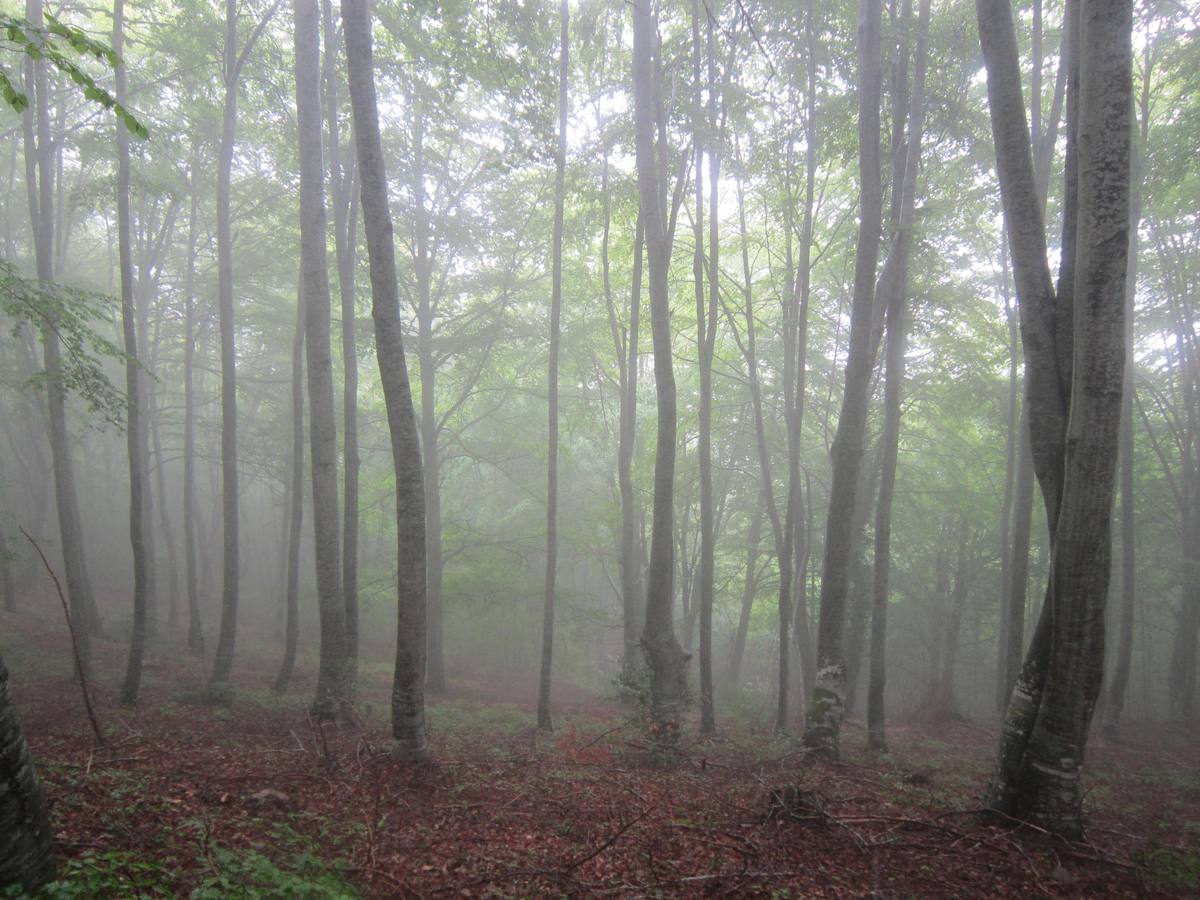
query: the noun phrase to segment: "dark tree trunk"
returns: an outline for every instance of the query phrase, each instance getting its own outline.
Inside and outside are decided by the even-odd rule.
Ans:
[[[558,543],[557,523],[558,499],[559,392],[558,387],[562,297],[562,259],[569,74],[568,40],[569,14],[567,0],[560,0],[560,56],[558,106],[559,133],[556,151],[555,202],[552,242],[552,282],[548,372],[548,449],[546,563],[542,633],[542,649],[537,710],[538,728],[552,730],[550,702],[552,672]]]
[[[30,754],[17,718],[9,689],[9,672],[0,658],[0,782],[5,786],[0,795],[0,888],[18,884],[31,893],[55,876],[55,863],[52,848],[52,836],[43,793],[35,772]]]
[[[331,339],[331,302],[328,277],[324,177],[321,150],[319,39],[320,14],[318,0],[294,0],[295,75],[300,171],[300,209],[301,297],[303,301],[307,384],[309,397],[314,536],[320,631],[320,657],[313,715],[321,720],[348,716],[346,610],[342,589],[341,544],[337,470],[338,455]]]
[[[836,755],[846,696],[846,673],[843,646],[849,567],[853,551],[853,515],[862,461],[873,363],[870,342],[882,212],[882,192],[880,166],[881,0],[860,0],[858,41],[859,57],[858,112],[860,188],[860,223],[856,251],[851,323],[842,408],[832,449],[833,470],[822,573],[816,680],[805,735],[805,745],[819,752]]]
[[[120,696],[122,704],[131,705],[138,701],[147,631],[149,571],[153,564],[146,538],[149,522],[145,462],[147,457],[146,424],[143,417],[141,376],[134,295],[134,275],[132,259],[130,199],[130,153],[128,132],[124,121],[117,117],[118,168],[117,191],[118,219],[118,244],[127,401],[126,426],[130,490],[129,523],[133,562],[133,624],[127,668]],[[113,50],[119,57],[123,51],[124,23],[124,1],[115,0],[113,16]],[[126,70],[123,62],[116,67],[116,99],[123,104],[126,100]]]
[[[428,758],[424,693],[426,642],[426,582],[424,485],[420,442],[405,358],[384,156],[379,126],[373,70],[371,28],[366,0],[344,0],[342,8],[365,234],[369,259],[376,352],[387,410],[396,484],[398,617],[395,673],[392,691],[393,756],[409,761]]]
[[[688,658],[676,639],[673,623],[673,533],[675,452],[677,441],[676,392],[672,362],[668,275],[670,253],[655,137],[659,105],[654,75],[659,51],[652,0],[633,0],[633,82],[635,131],[640,215],[645,231],[648,261],[658,430],[656,444],[650,558],[647,576],[645,625],[642,640],[650,673],[650,710],[656,732],[655,742],[671,749],[678,739],[686,693],[686,665]]]
[[[298,616],[299,564],[304,498],[304,330],[305,304],[301,295],[298,305],[297,320],[292,350],[291,395],[291,421],[292,441],[285,505],[288,518],[285,585],[285,644],[284,655],[273,688],[278,695],[286,692],[293,672],[298,642]]]

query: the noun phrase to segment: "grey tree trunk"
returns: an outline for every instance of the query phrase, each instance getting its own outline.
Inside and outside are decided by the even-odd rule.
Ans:
[[[48,433],[53,467],[55,496],[67,588],[72,618],[75,623],[80,664],[86,670],[90,667],[91,653],[90,637],[100,626],[88,570],[66,419],[65,392],[61,367],[61,348],[52,322],[46,322],[41,329],[44,357]],[[46,286],[53,282],[54,202],[54,156],[49,117],[48,84],[45,59],[28,62],[36,128],[36,144],[31,143],[32,134],[27,128],[25,149],[27,174],[36,174],[36,193],[29,189],[30,209],[38,280]],[[27,0],[26,17],[34,27],[43,27],[43,0]]]
[[[1092,713],[1103,681],[1104,615],[1109,579],[1111,514],[1117,455],[1123,373],[1129,216],[1132,10],[1129,2],[1067,5],[1068,58],[1073,61],[1067,89],[1068,156],[1063,265],[1057,294],[1051,287],[1028,130],[1021,100],[1020,70],[1011,9],[1007,0],[977,0],[1001,190],[1017,280],[1028,382],[1027,395],[1032,453],[1047,510],[1052,550],[1046,601],[1010,705],[987,803],[1002,815],[1028,820],[1071,837],[1083,829],[1079,779]]]
[[[355,696],[359,647],[358,565],[359,501],[359,475],[361,464],[359,451],[357,402],[358,376],[355,279],[357,207],[353,190],[353,167],[348,178],[342,172],[338,112],[337,37],[330,0],[322,0],[324,52],[323,74],[325,90],[331,201],[334,215],[335,255],[341,305],[342,343],[344,377],[343,394],[343,461],[344,521],[342,559],[342,590],[345,607],[347,656],[346,669],[346,698],[352,702]]]
[[[286,502],[288,521],[285,584],[285,648],[281,666],[273,686],[274,693],[285,694],[293,673],[298,641],[298,616],[299,562],[304,500],[304,341],[305,302],[300,295],[297,313],[297,320],[292,349],[291,396],[291,419],[292,441]]]
[[[647,575],[646,608],[642,643],[650,673],[650,709],[657,744],[671,750],[678,742],[686,693],[686,666],[688,658],[680,646],[673,627],[673,502],[675,457],[677,438],[676,393],[671,354],[671,331],[668,284],[669,248],[659,162],[655,142],[658,107],[655,72],[658,50],[656,18],[651,0],[633,0],[633,80],[635,136],[640,216],[644,226],[648,261],[657,415],[657,425],[650,558]]]
[[[560,0],[560,53],[558,107],[559,132],[556,151],[555,202],[552,242],[552,277],[548,371],[548,450],[546,558],[540,677],[537,710],[538,727],[547,731],[552,730],[550,701],[552,673],[558,544],[557,524],[558,498],[559,392],[558,387],[562,297],[562,266],[565,164],[566,156],[569,74],[568,37],[569,15],[567,0]]]
[[[890,572],[890,540],[900,432],[906,344],[906,310],[909,262],[913,240],[916,188],[923,139],[925,83],[927,69],[930,1],[921,0],[918,14],[916,46],[908,122],[907,148],[904,162],[898,227],[890,252],[898,257],[887,303],[885,366],[885,414],[879,494],[876,508],[870,644],[870,666],[867,703],[868,746],[877,751],[886,750],[884,695],[886,684],[886,643]]]
[[[873,364],[870,339],[882,214],[882,191],[880,167],[881,0],[860,0],[858,35],[859,70],[858,89],[860,196],[860,222],[856,251],[850,334],[841,414],[831,452],[833,470],[822,573],[816,676],[805,735],[805,745],[819,753],[838,754],[838,738],[846,700],[846,673],[843,644],[849,566],[853,550],[853,514],[861,467]]]
[[[188,232],[188,253],[185,275],[184,397],[183,495],[182,500],[186,588],[188,607],[188,630],[187,645],[190,652],[202,655],[204,647],[203,627],[200,606],[199,577],[197,556],[195,472],[196,463],[194,370],[198,327],[196,320],[195,275],[198,203],[198,150],[194,143],[189,174],[190,206]]]
[[[376,351],[387,410],[396,484],[398,621],[395,672],[392,693],[393,756],[409,761],[428,758],[424,696],[426,641],[426,584],[424,484],[420,443],[405,357],[385,168],[373,72],[371,25],[366,0],[344,0],[342,8],[365,234],[369,258]]]
[[[17,718],[9,689],[9,672],[0,658],[0,783],[5,787],[0,793],[0,888],[18,884],[30,893],[55,876],[55,862],[52,847],[52,838],[43,792],[37,778],[30,753]]]
[[[130,188],[130,153],[128,132],[124,121],[117,117],[118,170],[117,187],[118,222],[118,244],[127,401],[126,426],[130,490],[129,524],[133,563],[133,622],[127,668],[119,700],[126,705],[134,705],[138,700],[147,632],[149,569],[152,565],[146,540],[149,512],[147,500],[145,463],[148,452],[146,428],[142,404],[141,366],[137,333],[131,239]],[[114,0],[112,48],[119,58],[123,51],[124,23],[124,0]],[[126,100],[126,69],[122,61],[116,68],[116,100],[123,105]]]
[[[750,619],[758,581],[758,560],[762,521],[762,495],[760,490],[759,499],[750,519],[742,597],[738,622],[734,638],[726,680],[727,690],[735,692],[739,689],[741,671]]]
[[[338,454],[330,322],[331,302],[328,277],[324,177],[321,148],[319,33],[320,14],[318,0],[294,0],[295,78],[300,171],[300,211],[301,295],[304,307],[306,369],[310,417],[311,472],[313,499],[314,547],[320,628],[320,655],[313,715],[321,720],[348,716],[346,608],[342,591],[341,542],[337,470]]]

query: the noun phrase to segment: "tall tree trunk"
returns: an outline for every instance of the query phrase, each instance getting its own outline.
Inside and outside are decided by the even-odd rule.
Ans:
[[[762,491],[758,493],[759,499],[750,519],[742,597],[738,622],[731,653],[727,679],[727,690],[735,692],[739,689],[741,672],[750,619],[758,581],[758,560],[762,521]]]
[[[859,16],[859,67],[858,92],[860,195],[860,221],[856,254],[850,333],[842,408],[832,449],[833,471],[822,574],[816,677],[804,743],[814,750],[835,755],[845,706],[846,672],[842,646],[848,586],[848,571],[853,549],[853,514],[863,453],[873,363],[870,344],[871,323],[880,240],[882,193],[880,166],[881,0],[861,0]]]
[[[686,666],[688,658],[679,645],[673,627],[673,533],[675,452],[677,441],[676,392],[671,353],[671,331],[668,282],[669,246],[655,140],[658,103],[655,70],[658,53],[657,19],[650,0],[633,0],[633,80],[635,135],[640,215],[645,231],[649,273],[650,301],[658,427],[656,441],[650,559],[647,576],[646,609],[642,642],[650,672],[650,711],[656,731],[656,743],[670,749],[677,743],[686,694]]]
[[[141,381],[135,302],[131,239],[130,186],[130,153],[128,132],[123,119],[117,119],[118,170],[117,189],[118,221],[118,243],[127,400],[126,428],[130,489],[130,511],[129,516],[134,578],[133,623],[128,663],[120,697],[122,704],[133,705],[138,699],[147,631],[149,571],[153,564],[146,539],[149,509],[146,493],[146,462],[148,451],[142,401],[144,394]],[[113,16],[113,50],[119,58],[123,52],[124,0],[115,0]],[[123,105],[126,100],[126,69],[122,61],[116,68],[116,100]]]
[[[43,792],[36,775],[30,753],[17,718],[9,689],[9,672],[0,658],[0,782],[6,786],[0,794],[0,888],[18,884],[31,893],[54,876],[56,869],[52,846],[52,836]]]
[[[552,672],[558,543],[557,525],[558,497],[559,394],[558,390],[562,295],[562,259],[569,74],[568,40],[569,14],[567,0],[560,0],[560,58],[558,104],[559,133],[556,151],[555,202],[552,242],[552,277],[548,370],[548,444],[546,566],[544,592],[541,664],[537,710],[538,727],[547,731],[552,730],[550,703]]]
[[[338,111],[337,39],[331,0],[322,0],[324,51],[323,74],[325,89],[331,200],[334,217],[335,253],[341,307],[343,367],[344,371],[343,406],[344,523],[342,558],[342,590],[345,608],[347,656],[345,679],[347,699],[352,702],[355,696],[359,647],[358,563],[359,503],[359,475],[361,463],[359,451],[357,402],[358,374],[356,327],[355,260],[357,206],[353,192],[353,167],[349,178],[342,171]]]
[[[908,132],[900,203],[899,226],[895,234],[891,253],[898,255],[894,278],[887,301],[884,402],[884,426],[879,494],[876,508],[870,646],[870,667],[867,704],[868,746],[878,751],[886,750],[884,699],[886,683],[886,643],[889,594],[892,514],[897,468],[905,363],[908,268],[913,240],[916,188],[923,137],[925,84],[927,68],[930,0],[920,0],[913,77],[907,128]]]
[[[398,604],[396,664],[392,693],[393,755],[409,761],[429,757],[426,733],[424,690],[426,642],[426,583],[424,487],[420,443],[405,357],[385,168],[373,72],[371,26],[366,0],[344,0],[342,7],[363,216],[371,280],[375,343],[392,444],[397,508],[397,570]]]
[[[1046,601],[1010,705],[987,803],[1001,814],[1032,821],[1071,837],[1082,831],[1079,778],[1091,717],[1103,679],[1104,611],[1109,581],[1111,510],[1118,441],[1123,370],[1129,214],[1132,13],[1130,3],[1088,4],[1071,0],[1067,9],[1068,58],[1073,61],[1068,80],[1068,148],[1063,261],[1058,292],[1051,288],[1028,129],[1021,98],[1020,69],[1011,9],[1007,0],[978,0],[977,7],[1002,196],[1016,275],[1027,372],[1031,450],[1047,510],[1052,552]]]
[[[304,500],[304,327],[306,306],[300,289],[296,327],[292,347],[291,398],[291,421],[292,443],[285,503],[288,519],[285,585],[285,646],[284,655],[273,688],[276,694],[285,693],[293,673],[298,641],[299,562]]]
[[[296,97],[300,169],[300,216],[301,294],[304,307],[306,369],[309,398],[314,537],[320,630],[320,657],[313,715],[324,720],[348,716],[346,608],[342,591],[341,544],[337,470],[338,455],[330,323],[331,305],[328,274],[324,179],[321,149],[321,130],[318,0],[293,0],[294,18]]]
[[[62,376],[61,349],[53,321],[42,325],[48,430],[53,467],[55,495],[68,596],[73,620],[76,624],[79,664],[87,671],[91,661],[90,636],[100,628],[87,565],[66,416],[66,391]],[[45,59],[27,62],[36,126],[36,146],[32,141],[31,129],[27,128],[25,147],[27,176],[35,175],[36,193],[30,188],[30,209],[38,280],[48,287],[53,281],[54,202],[53,179],[54,151],[49,119],[48,82]],[[43,0],[27,0],[26,17],[35,28],[43,27]]]
[[[184,427],[182,504],[185,554],[185,575],[188,605],[188,632],[187,645],[190,652],[203,655],[204,641],[200,602],[196,528],[197,520],[195,474],[196,461],[194,372],[198,326],[196,320],[195,275],[198,207],[198,149],[193,142],[189,179],[190,206],[188,232],[188,253],[185,274],[184,401]]]

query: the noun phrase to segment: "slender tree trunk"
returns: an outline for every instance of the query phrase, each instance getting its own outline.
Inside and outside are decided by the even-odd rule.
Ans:
[[[307,384],[309,397],[314,536],[320,629],[320,658],[313,715],[324,720],[348,716],[346,608],[342,591],[341,544],[337,470],[338,455],[330,323],[331,303],[328,277],[324,177],[321,153],[321,131],[318,0],[293,0],[294,20],[296,96],[300,170],[300,210],[301,296],[303,300]]]
[[[292,438],[286,506],[288,519],[285,585],[285,647],[283,659],[273,687],[276,694],[286,693],[294,669],[298,640],[299,564],[304,498],[304,323],[306,306],[301,295],[298,305],[297,320],[292,350],[291,397],[291,422]]]
[[[138,699],[147,631],[149,570],[152,565],[146,540],[149,506],[147,501],[145,462],[147,458],[146,424],[143,417],[141,376],[134,295],[134,275],[132,259],[130,199],[130,153],[128,132],[123,120],[117,119],[118,170],[117,189],[119,255],[127,401],[126,427],[130,490],[130,512],[129,516],[134,578],[133,624],[127,668],[121,692],[121,703],[132,706]],[[119,58],[123,52],[124,0],[115,0],[113,16],[113,49]],[[122,61],[116,68],[116,100],[124,105],[126,99],[126,70]]]
[[[677,441],[676,393],[671,354],[671,331],[668,282],[669,248],[655,139],[658,104],[655,71],[658,48],[656,20],[651,0],[633,0],[633,82],[636,155],[641,219],[644,225],[648,261],[658,430],[656,444],[650,559],[647,577],[646,610],[642,642],[650,672],[650,710],[655,729],[655,743],[669,749],[677,744],[686,694],[686,666],[688,658],[679,645],[673,627],[673,533],[675,452]]]
[[[372,58],[371,24],[365,0],[343,0],[342,7],[363,216],[371,279],[376,351],[385,401],[393,453],[397,511],[397,567],[398,607],[396,660],[392,696],[393,756],[407,760],[421,760],[429,756],[426,734],[424,691],[426,640],[426,583],[424,486],[420,443],[405,357],[384,157],[379,127]]]
[[[804,743],[814,750],[835,755],[845,706],[846,672],[842,646],[850,559],[854,550],[852,521],[862,459],[872,368],[870,335],[882,213],[882,191],[880,170],[881,0],[861,0],[859,16],[859,128],[860,222],[856,256],[850,334],[842,409],[832,449],[833,471],[822,574],[816,679]]]
[[[239,496],[237,454],[237,407],[235,327],[234,323],[232,233],[230,204],[231,181],[237,114],[237,0],[226,0],[224,88],[225,92],[221,136],[218,156],[217,189],[218,308],[221,355],[221,462],[222,484],[222,601],[218,639],[210,685],[213,700],[227,700],[230,695],[228,685],[235,649],[239,596]]]
[[[182,502],[185,558],[185,575],[188,604],[188,632],[187,645],[190,652],[203,655],[204,647],[203,627],[200,604],[196,525],[197,519],[195,476],[196,438],[194,374],[198,325],[196,321],[195,275],[198,204],[198,185],[197,181],[198,151],[193,143],[189,180],[190,205],[188,233],[188,253],[185,275],[184,401],[183,492]]]
[[[870,667],[867,704],[868,746],[877,751],[886,750],[884,699],[886,683],[886,643],[889,596],[892,513],[897,469],[905,363],[908,269],[913,239],[916,189],[924,127],[930,0],[920,0],[912,87],[908,117],[908,132],[898,227],[891,252],[898,255],[894,279],[887,302],[884,403],[884,426],[879,494],[876,509],[870,647]]]
[[[758,560],[762,521],[762,494],[760,490],[759,501],[750,518],[743,591],[737,628],[732,649],[727,679],[727,689],[736,692],[740,686],[740,678],[750,619],[758,581]]]
[[[52,321],[42,326],[48,431],[53,467],[55,495],[66,581],[73,621],[78,625],[77,632],[79,664],[86,670],[91,666],[90,635],[100,629],[87,565],[66,416],[66,391],[63,381],[59,340]],[[54,151],[49,119],[48,82],[45,59],[27,63],[36,124],[36,145],[32,143],[32,129],[26,128],[26,176],[34,175],[37,191],[30,190],[30,208],[38,280],[45,286],[53,283],[54,199]],[[43,0],[27,0],[26,17],[34,27],[43,27]]]
[[[569,74],[568,40],[569,14],[567,0],[560,0],[560,59],[558,105],[559,132],[556,151],[555,202],[552,243],[552,280],[548,372],[548,454],[546,555],[541,664],[537,710],[538,727],[547,731],[552,730],[550,703],[552,672],[558,543],[557,525],[558,497],[559,394],[558,390],[562,295],[562,259]]]
[[[0,658],[0,782],[6,787],[0,794],[0,888],[18,884],[31,893],[54,877],[56,867],[53,853],[52,836],[43,792],[35,772],[31,756],[16,715],[9,688],[9,672]]]
[[[357,420],[358,367],[356,329],[355,257],[357,207],[353,193],[353,168],[349,178],[342,172],[338,112],[337,40],[331,0],[322,0],[325,90],[331,201],[334,217],[335,252],[341,309],[343,366],[344,370],[343,405],[344,524],[342,558],[342,590],[345,607],[347,655],[346,672],[346,698],[352,703],[355,695],[359,649],[358,557],[360,459]]]

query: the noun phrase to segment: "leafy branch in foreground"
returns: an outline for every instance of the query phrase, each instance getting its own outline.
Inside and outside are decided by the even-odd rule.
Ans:
[[[108,423],[120,427],[123,421],[126,396],[110,380],[102,367],[105,358],[124,363],[126,353],[102,334],[97,325],[108,322],[111,307],[116,303],[111,297],[54,283],[45,284],[23,276],[8,261],[0,260],[0,313],[12,320],[14,333],[23,326],[48,329],[57,335],[66,351],[62,370],[63,388],[84,398],[90,411],[101,415]],[[39,372],[30,381],[39,386],[45,380],[44,372]]]
[[[0,13],[0,46],[23,53],[35,60],[44,59],[82,88],[85,98],[114,113],[126,126],[131,134],[140,139],[148,139],[149,131],[128,109],[64,52],[64,47],[82,57],[92,57],[113,70],[120,64],[120,59],[110,46],[89,36],[80,29],[68,25],[46,13],[46,26],[40,27],[23,18]],[[8,105],[17,112],[23,112],[28,106],[28,96],[18,89],[4,68],[0,65],[0,94]]]

